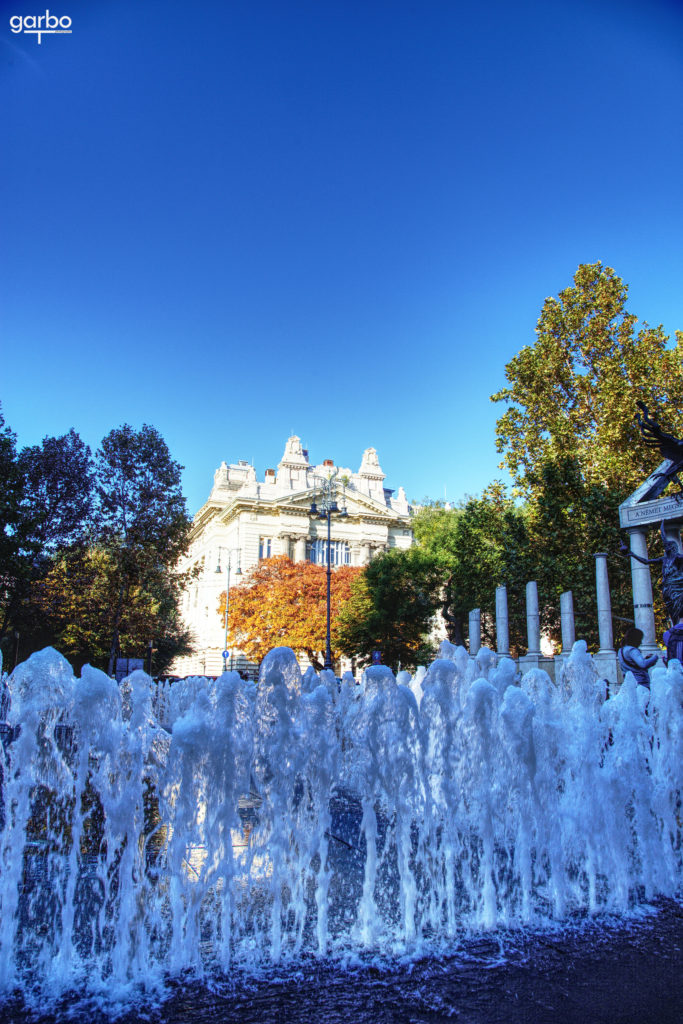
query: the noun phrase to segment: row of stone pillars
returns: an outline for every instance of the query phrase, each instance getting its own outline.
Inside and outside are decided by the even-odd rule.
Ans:
[[[606,552],[595,554],[599,648],[594,658],[599,674],[616,684],[618,678]],[[631,558],[631,564],[635,626],[645,634],[641,648],[645,653],[658,652],[655,636],[652,590],[649,567]],[[531,580],[526,587],[527,654],[519,659],[520,669],[526,671],[533,667],[541,667],[552,673],[554,659],[543,656],[540,645],[540,621],[537,583]],[[499,586],[496,591],[496,648],[499,656],[510,656],[508,607],[506,586]],[[561,660],[567,658],[576,639],[572,591],[565,591],[560,598],[562,652],[556,657]],[[476,655],[481,646],[481,609],[473,609],[469,614],[469,634],[470,656]],[[638,530],[631,533],[631,550],[647,559],[646,532]]]

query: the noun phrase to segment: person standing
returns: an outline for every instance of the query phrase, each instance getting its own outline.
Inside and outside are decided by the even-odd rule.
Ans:
[[[658,654],[644,656],[639,648],[643,638],[643,632],[634,626],[627,633],[623,644],[618,653],[618,661],[623,673],[630,672],[634,675],[637,683],[649,688],[650,683],[648,670],[655,665],[658,659]]]

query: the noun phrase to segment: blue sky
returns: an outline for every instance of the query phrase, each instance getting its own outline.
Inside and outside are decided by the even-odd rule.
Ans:
[[[288,434],[299,433],[316,462],[328,457],[357,470],[364,447],[376,446],[390,486],[404,485],[410,499],[476,494],[498,474],[493,428],[501,411],[488,398],[504,382],[504,364],[530,342],[544,298],[570,284],[578,263],[603,260],[630,285],[630,311],[672,333],[682,327],[683,6],[656,0],[461,3],[454,0],[311,2],[61,1],[49,10],[72,18],[72,34],[37,38],[11,32],[9,16],[44,13],[43,5],[2,0],[0,30],[1,111],[0,180],[2,407],[22,445],[75,427],[93,448],[114,425],[153,423],[181,463],[190,511],[204,502],[220,460],[253,459],[259,474],[278,462]]]

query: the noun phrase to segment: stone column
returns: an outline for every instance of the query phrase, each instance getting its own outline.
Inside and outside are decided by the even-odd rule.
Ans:
[[[526,609],[528,645],[527,654],[540,656],[540,622],[537,583],[532,581],[527,583],[526,588]]]
[[[607,553],[596,553],[595,557],[596,561],[596,587],[598,622],[599,638],[599,650],[594,656],[593,660],[600,677],[607,680],[611,693],[617,685],[619,680],[616,654],[614,650],[611,604],[607,566]]]
[[[296,538],[295,543],[295,549],[294,558],[295,562],[301,562],[305,561],[306,555],[306,538],[301,536]]]
[[[655,639],[655,627],[651,578],[649,565],[642,564],[634,558],[630,558],[631,566],[634,616],[635,626],[643,632],[642,652],[650,654],[659,651]],[[644,558],[648,558],[646,529],[637,528],[629,531],[630,535],[630,548],[632,552]]]
[[[575,626],[573,600],[573,596],[572,591],[565,591],[560,597],[561,624],[562,646],[562,654],[570,655],[575,639]]]
[[[471,657],[475,656],[481,648],[481,613],[479,608],[469,611],[469,653]]]
[[[561,628],[562,646],[561,652],[552,659],[553,663],[555,682],[562,686],[562,680],[565,664],[572,652],[573,645],[575,641],[575,626],[573,600],[572,591],[566,591],[560,595]]]
[[[279,538],[280,548],[280,553],[285,556],[290,557],[290,534],[280,534]]]
[[[526,587],[526,610],[528,647],[527,654],[519,658],[518,665],[522,674],[534,669],[544,669],[553,679],[554,673],[554,666],[553,659],[542,655],[540,645],[540,617],[537,582],[529,581]]]
[[[599,654],[614,651],[611,605],[607,565],[607,553],[595,553],[596,565],[596,583],[599,641]]]
[[[370,543],[363,543],[361,546],[361,565],[368,565],[370,561],[371,553]]]
[[[504,655],[509,656],[509,632],[508,615],[507,594],[505,585],[496,587],[496,633],[497,651],[498,655]]]

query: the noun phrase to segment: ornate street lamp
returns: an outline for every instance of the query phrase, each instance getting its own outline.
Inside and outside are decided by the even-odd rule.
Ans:
[[[230,580],[232,557],[235,553],[237,556],[237,567],[235,573],[236,576],[242,576],[242,571],[240,565],[240,548],[227,549],[219,546],[218,553],[218,564],[215,572],[219,574],[222,572],[221,561],[221,552],[225,552],[227,556],[226,561],[226,600],[224,620],[224,645],[222,654],[224,665],[224,671],[228,671],[228,659],[229,655],[228,646],[229,602]]]
[[[310,515],[315,518],[327,521],[327,607],[326,649],[324,669],[333,669],[331,650],[331,519],[334,514],[342,518],[348,515],[344,502],[340,510],[337,501],[337,489],[336,478],[339,470],[335,469],[329,478],[314,477],[315,489],[320,488],[320,500],[316,503],[315,496],[310,508]]]

